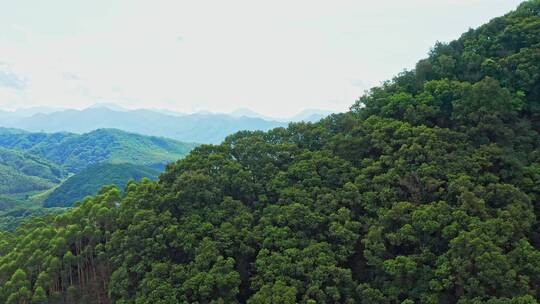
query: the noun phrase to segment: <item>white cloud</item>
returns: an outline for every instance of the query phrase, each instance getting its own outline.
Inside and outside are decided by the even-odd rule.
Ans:
[[[0,88],[0,104],[4,107],[38,105],[84,107],[96,102],[115,102],[126,107],[157,107],[183,111],[201,110],[226,111],[241,107],[248,107],[266,114],[283,116],[292,114],[305,108],[346,109],[366,89],[412,65],[426,53],[435,40],[447,40],[455,38],[470,26],[476,26],[515,7],[519,1],[463,0],[428,1],[424,0],[406,1],[235,1],[171,1],[97,0],[89,2],[72,0],[46,1],[40,2],[21,0],[4,4],[0,16],[0,60],[25,80],[23,90]]]

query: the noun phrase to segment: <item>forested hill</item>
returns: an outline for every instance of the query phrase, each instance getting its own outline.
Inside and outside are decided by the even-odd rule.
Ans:
[[[57,165],[41,158],[18,151],[6,149],[0,147],[0,194],[26,192],[26,191],[47,189],[51,187],[67,176],[66,171]]]
[[[70,177],[56,188],[51,191],[44,200],[44,207],[68,207],[88,196],[93,195],[98,192],[103,185],[116,185],[122,188],[126,185],[129,180],[139,181],[143,178],[148,178],[156,181],[161,172],[145,166],[126,163],[121,163],[117,164],[111,163],[100,163],[100,164],[89,166],[78,173]]]
[[[35,155],[60,165],[70,172],[77,172],[90,165],[103,162],[120,163],[131,163],[161,169],[169,162],[177,160],[189,152],[197,144],[187,143],[161,137],[146,136],[114,129],[99,129],[85,134],[63,133],[33,133],[0,128],[0,147],[22,151],[29,155]]]
[[[462,35],[457,41],[437,44],[427,59],[420,61],[415,70],[407,72],[362,96],[348,113],[333,115],[316,124],[299,123],[265,132],[241,132],[228,137],[221,145],[202,145],[168,168],[158,182],[129,183],[123,193],[118,188],[106,188],[65,214],[38,219],[0,237],[0,302],[11,303],[335,303],[479,303],[502,304],[535,303],[540,296],[540,99],[540,0],[524,2],[517,10]]]

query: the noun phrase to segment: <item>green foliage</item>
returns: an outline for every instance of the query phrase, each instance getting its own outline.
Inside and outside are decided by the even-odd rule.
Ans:
[[[9,194],[48,189],[58,182],[66,176],[66,172],[58,166],[50,162],[33,155],[9,149],[0,148],[0,194]]]
[[[0,164],[0,194],[11,194],[27,192],[37,190],[45,190],[54,186],[56,184],[51,181],[39,177],[26,175],[14,169]]]
[[[30,221],[34,218],[38,217],[42,217],[51,214],[59,214],[64,212],[67,210],[64,208],[43,208],[39,206],[28,206],[27,207],[28,203],[19,201],[16,205],[12,206],[6,211],[0,211],[0,231],[13,231],[19,226],[26,221]]]
[[[123,192],[114,186],[106,187],[65,214],[29,220],[12,233],[0,233],[0,302],[42,300],[44,291],[50,303],[463,303],[535,303],[540,296],[540,152],[538,93],[534,55],[539,46],[540,0],[524,2],[517,10],[463,35],[458,41],[437,45],[428,59],[420,61],[415,71],[407,72],[362,97],[350,112],[331,116],[315,124],[299,123],[265,132],[241,132],[228,137],[222,144],[198,146],[185,158],[169,166],[156,183],[147,179],[128,183]]]
[[[130,163],[148,166],[158,169],[163,168],[166,163],[179,159],[189,152],[196,145],[158,137],[145,136],[112,129],[101,129],[80,135],[69,133],[0,133],[0,147],[20,150],[41,157],[61,166],[69,172],[78,172],[90,165],[103,162],[120,163]]]
[[[104,129],[81,135],[62,133],[49,134],[41,133],[33,133],[12,129],[0,128],[0,229],[12,230],[29,216],[49,214],[52,210],[39,210],[39,208],[26,208],[28,204],[44,203],[46,207],[58,206],[62,207],[71,206],[75,202],[95,193],[104,185],[115,184],[122,187],[131,179],[139,180],[144,176],[155,180],[166,163],[179,159],[196,145],[162,138],[138,135],[115,130]],[[66,180],[68,172],[77,173]]]
[[[39,177],[53,182],[57,182],[67,174],[62,169],[50,162],[33,155],[17,152],[18,151],[0,148],[0,164],[4,165],[4,166],[13,168],[26,175]]]
[[[155,180],[159,177],[160,172],[151,168],[130,164],[119,164],[104,163],[91,166],[70,177],[58,187],[48,194],[44,201],[44,207],[68,207],[88,196],[95,194],[103,187],[107,185],[117,185],[123,189],[129,180],[140,180],[143,178],[149,178]]]

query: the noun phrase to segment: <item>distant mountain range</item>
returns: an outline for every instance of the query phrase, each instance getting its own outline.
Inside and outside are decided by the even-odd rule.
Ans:
[[[285,118],[280,118],[268,116],[263,115],[251,110],[247,108],[241,108],[227,114],[236,117],[245,117],[258,118],[266,120],[284,122],[298,122],[302,121],[307,122],[315,122],[333,113],[333,112],[325,110],[315,109],[307,109],[291,117]]]
[[[262,115],[248,109],[240,109],[226,114],[222,113],[200,112],[192,114],[179,113],[166,110],[147,109],[131,110],[125,109],[114,104],[95,104],[97,105],[81,110],[44,108],[31,108],[12,112],[0,111],[0,126],[22,129],[35,132],[65,132],[84,133],[103,128],[113,128],[146,135],[161,136],[187,142],[210,143],[219,143],[227,136],[241,130],[260,130],[265,131],[277,127],[285,127],[290,122],[304,121],[309,122],[318,121],[332,112],[313,109],[306,110],[290,118],[275,118]]]

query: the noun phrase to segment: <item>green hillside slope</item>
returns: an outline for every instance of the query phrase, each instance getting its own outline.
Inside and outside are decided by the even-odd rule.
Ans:
[[[158,182],[129,183],[123,191],[111,186],[100,190],[95,197],[61,215],[35,219],[12,233],[0,233],[0,302],[11,303],[233,303],[261,304],[280,303],[388,303],[533,304],[540,298],[540,113],[539,103],[540,0],[526,1],[518,9],[462,36],[459,40],[435,46],[428,59],[420,61],[415,70],[406,72],[363,96],[348,113],[333,115],[315,124],[299,123],[265,132],[239,132],[218,145],[201,145],[183,159],[169,166]]]
[[[59,166],[41,158],[31,154],[3,148],[0,147],[0,164],[14,169],[26,175],[40,177],[54,182],[58,182],[66,176],[66,172],[59,167]]]
[[[29,132],[20,129],[10,128],[0,127],[0,134],[20,134],[27,133]]]
[[[18,193],[31,191],[38,190],[44,190],[54,186],[54,183],[48,180],[34,176],[30,176],[23,174],[12,168],[0,164],[0,193],[4,194],[13,193]]]
[[[151,168],[126,163],[122,164],[117,164],[103,163],[97,165],[91,166],[72,176],[59,186],[52,191],[47,197],[44,202],[44,207],[68,207],[88,196],[95,194],[103,187],[107,185],[116,185],[123,189],[129,180],[134,180],[138,181],[145,177],[151,179],[155,180],[159,177],[160,172]]]
[[[77,172],[90,165],[102,162],[125,163],[131,163],[158,168],[163,168],[166,163],[179,159],[189,152],[197,144],[179,142],[174,140],[157,137],[145,136],[113,129],[101,129],[80,135],[69,133],[28,133],[20,134],[0,133],[0,147],[22,150],[30,154],[39,156],[60,165],[70,172]]]
[[[43,190],[51,187],[66,176],[66,172],[58,166],[50,162],[30,154],[12,150],[0,148],[0,194],[27,192],[37,190]]]

